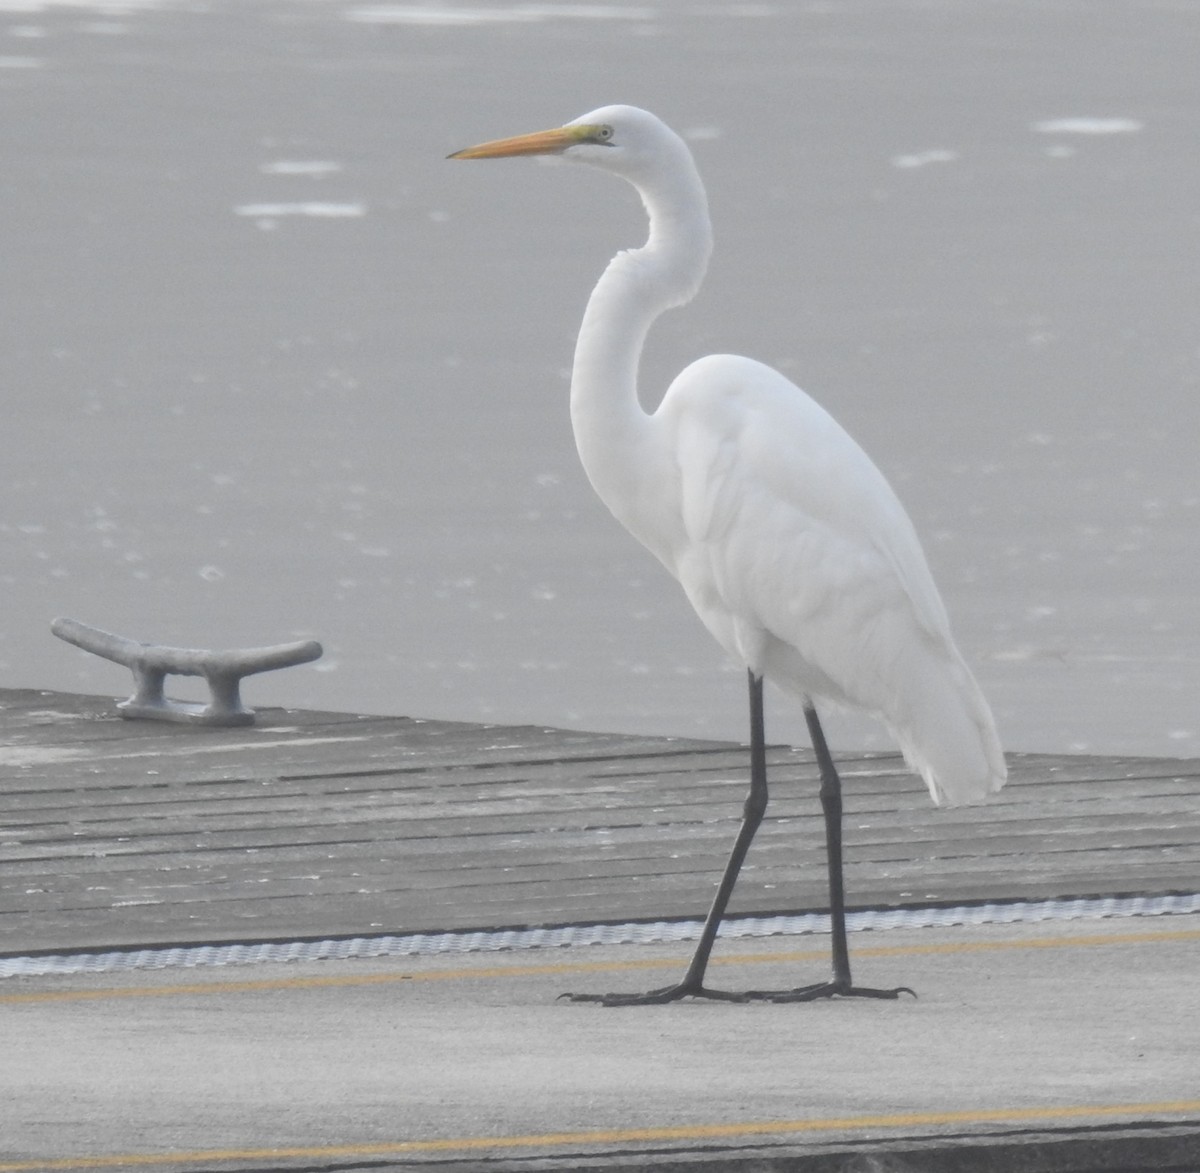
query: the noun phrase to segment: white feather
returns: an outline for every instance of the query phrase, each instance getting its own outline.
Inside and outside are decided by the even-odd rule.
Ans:
[[[952,639],[949,622],[913,525],[887,480],[853,439],[817,403],[778,372],[747,357],[715,354],[692,363],[677,377],[652,416],[641,410],[637,393],[638,361],[648,328],[663,310],[691,299],[700,284],[712,246],[704,191],[685,143],[653,116],[633,108],[609,106],[576,121],[613,127],[611,145],[573,148],[565,154],[622,176],[638,187],[652,224],[647,246],[615,256],[590,299],[578,342],[572,384],[572,413],[579,452],[593,485],[612,511],[677,577],[704,624],[730,655],[791,693],[867,711],[888,724],[910,766],[923,777],[935,802],[970,803],[1001,788],[1007,773],[989,707]]]
[[[778,372],[748,358],[715,354],[691,364],[675,379],[653,415],[642,409],[637,388],[639,362],[648,329],[663,311],[691,300],[703,279],[713,243],[704,189],[687,145],[655,116],[633,107],[610,105],[556,130],[479,145],[458,157],[491,157],[552,152],[615,174],[638,189],[651,223],[646,244],[615,255],[592,293],[578,337],[571,386],[571,414],[579,454],[592,485],[617,518],[677,577],[701,619],[720,644],[751,671],[804,698],[864,709],[889,725],[911,767],[923,776],[936,803],[980,800],[1004,784],[1005,766],[990,711],[952,638],[947,616],[911,521],[880,471],[827,412]]]

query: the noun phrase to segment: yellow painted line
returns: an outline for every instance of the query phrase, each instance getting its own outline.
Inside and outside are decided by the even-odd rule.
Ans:
[[[1200,940],[1200,929],[1147,931],[1107,934],[1090,934],[1071,937],[1054,937],[1019,939],[1003,941],[969,941],[907,946],[881,946],[852,950],[853,956],[876,957],[933,954],[985,952],[1019,949],[1090,947],[1112,944],[1127,944]]]
[[[757,1136],[781,1136],[828,1132],[853,1132],[1004,1123],[1053,1122],[1124,1117],[1140,1121],[1161,1116],[1200,1115],[1200,1099],[1131,1104],[1073,1105],[891,1114],[803,1120],[746,1122],[626,1129],[608,1129],[509,1136],[442,1138],[360,1144],[258,1148],[236,1148],[154,1153],[148,1152],[98,1156],[0,1162],[0,1173],[48,1173],[52,1171],[157,1166],[205,1162],[384,1157],[456,1151],[483,1151],[741,1139]]]
[[[63,1002],[130,998],[226,994],[381,985],[409,982],[561,976],[610,972],[679,968],[679,958],[643,958],[598,962],[497,966],[407,972],[206,982],[177,985],[115,987],[76,990],[27,992],[0,995],[0,1004]],[[1200,940],[1200,929],[1084,935],[1071,938],[1051,937],[1001,941],[971,941],[899,946],[869,946],[853,950],[853,957],[861,959],[1005,951],[1017,949],[1051,949],[1191,941]],[[825,949],[713,957],[711,965],[748,965],[822,961],[829,956]]]

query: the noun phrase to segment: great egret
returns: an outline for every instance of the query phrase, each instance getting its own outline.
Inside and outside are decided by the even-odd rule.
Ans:
[[[845,933],[840,784],[813,701],[817,698],[867,711],[889,725],[910,767],[923,776],[935,804],[977,801],[1004,785],[1006,768],[990,710],[952,638],[948,619],[911,521],[881,472],[826,411],[777,371],[746,357],[712,354],[691,364],[673,381],[655,412],[644,412],[637,393],[639,359],[649,328],[661,312],[692,300],[706,271],[713,242],[705,192],[687,144],[657,118],[643,109],[605,106],[556,129],[483,143],[450,156],[462,159],[555,154],[617,174],[638,189],[650,222],[646,245],[614,256],[588,300],[575,351],[569,404],[578,451],[591,484],[615,517],[676,576],[705,626],[729,654],[748,666],[752,765],[742,823],[690,965],[680,983],[641,994],[565,995],[608,1005],[659,1003],[687,996],[804,1001],[827,996],[897,997],[905,989],[872,990],[852,984]],[[721,918],[768,800],[761,686],[764,676],[800,697],[820,770],[830,886],[833,979],[793,990],[732,993],[708,989],[702,982]]]

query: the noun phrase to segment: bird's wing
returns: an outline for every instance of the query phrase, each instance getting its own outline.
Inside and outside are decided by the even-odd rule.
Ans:
[[[719,642],[751,668],[804,695],[822,697],[872,711],[891,726],[910,765],[924,776],[935,801],[972,801],[998,788],[1005,772],[990,713],[950,634],[948,620],[911,521],[882,474],[834,419],[781,375],[750,360],[718,356],[690,366],[671,387],[659,413],[673,445],[682,523],[673,568],[702,619]]]
[[[670,420],[679,479],[680,505],[688,550],[701,551],[711,567],[711,587],[738,613],[759,610],[764,620],[804,622],[819,616],[841,615],[861,622],[870,611],[902,604],[932,639],[949,640],[947,616],[910,519],[884,477],[857,444],[820,406],[772,368],[735,356],[713,356],[692,365],[676,380],[661,409]]]

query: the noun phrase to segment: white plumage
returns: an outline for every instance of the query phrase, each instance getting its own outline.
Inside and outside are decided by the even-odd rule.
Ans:
[[[662,311],[692,298],[705,270],[712,240],[702,185],[685,143],[654,116],[629,107],[605,107],[574,123],[613,126],[612,145],[574,146],[566,154],[625,176],[639,188],[652,224],[646,246],[616,255],[591,296],[579,338],[572,383],[572,413],[579,450],[594,487],[612,511],[676,576],[713,637],[752,671],[798,695],[862,709],[885,721],[937,803],[980,799],[1002,786],[1006,770],[990,713],[950,634],[949,622],[911,522],[885,478],[851,437],[809,396],[773,369],[742,356],[712,355],[689,365],[672,383],[656,412],[646,416],[637,400],[637,360],[650,324]]]
[[[578,448],[588,479],[612,512],[678,579],[705,626],[728,653],[746,665],[753,681],[764,677],[803,699],[807,712],[817,699],[866,711],[888,724],[912,769],[923,776],[935,803],[979,801],[1003,785],[1007,771],[989,708],[952,638],[949,623],[913,525],[880,470],[826,411],[779,372],[746,357],[714,354],[690,364],[673,382],[653,414],[641,408],[637,387],[639,359],[649,327],[663,311],[692,299],[705,273],[713,241],[704,190],[686,143],[654,116],[631,106],[600,108],[556,130],[488,143],[457,154],[465,158],[554,153],[615,173],[638,188],[651,223],[647,243],[614,256],[591,296],[578,337],[571,387],[571,415]]]
[[[756,673],[801,697],[867,710],[890,726],[912,768],[924,777],[935,802],[970,802],[999,789],[1006,770],[987,705],[950,635],[948,620],[911,522],[883,476],[846,432],[819,405],[774,370],[746,358],[721,355],[700,360],[681,373],[648,423],[671,473],[659,481],[670,504],[619,516],[679,580],[701,620],[726,651]]]

